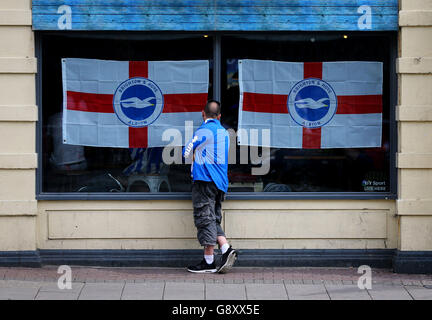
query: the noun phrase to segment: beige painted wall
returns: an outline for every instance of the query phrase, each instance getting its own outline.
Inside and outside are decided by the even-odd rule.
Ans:
[[[399,249],[404,250],[432,250],[432,0],[402,0],[399,23],[401,28],[400,37],[399,60],[397,66],[399,74],[399,92],[398,121],[399,137],[398,160],[399,182],[399,199],[397,203],[397,210],[400,217],[400,240]]]
[[[226,201],[223,206],[223,227],[232,244],[240,248],[254,248],[337,249],[396,248],[398,227],[394,201],[387,200],[325,201],[260,201]],[[38,247],[46,249],[95,249],[99,248],[112,249],[172,249],[199,248],[193,223],[191,201],[40,201],[38,207]]]
[[[400,200],[340,201],[228,201],[224,203],[224,224],[227,235],[235,246],[242,248],[301,248],[305,249],[328,248],[399,248],[403,250],[432,250],[432,134],[432,37],[431,0],[402,0],[400,16],[400,58],[397,65],[400,78],[399,103],[397,110],[399,137],[398,157]],[[31,27],[30,0],[1,0],[0,8],[0,182],[0,250],[69,249],[123,248],[128,249],[199,248],[192,220],[191,202],[185,201],[35,201],[35,123],[37,116],[34,75],[36,71],[36,61],[34,57],[34,37]]]
[[[35,92],[35,84],[36,62],[34,48],[34,38],[31,26],[31,0],[0,0],[0,182],[0,251],[21,250],[34,250],[36,246],[36,225],[37,203],[35,199],[35,169],[37,163],[35,149],[35,125],[37,118],[37,112]]]

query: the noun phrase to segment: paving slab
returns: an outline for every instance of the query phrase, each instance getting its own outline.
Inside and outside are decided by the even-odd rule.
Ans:
[[[36,300],[78,300],[79,296],[79,292],[60,292],[46,291],[42,292],[40,290],[35,299]]]
[[[165,287],[163,299],[166,300],[204,300],[204,283],[198,283],[176,282],[166,282]]]
[[[246,284],[246,296],[248,300],[287,300],[288,298],[284,284],[253,284]]]
[[[327,293],[325,286],[322,284],[308,284],[304,285],[290,284],[285,284],[288,294],[289,300],[329,300],[330,298]]]
[[[34,300],[39,290],[39,287],[33,286],[24,286],[20,285],[22,286],[12,287],[1,287],[0,290],[0,300]]]
[[[413,298],[415,300],[432,300],[432,289],[428,289],[423,287],[417,286],[405,286],[406,289]]]
[[[164,289],[165,283],[163,282],[149,282],[145,283],[126,283],[123,292],[121,299],[124,300],[162,300],[163,296]]]
[[[357,285],[343,285],[329,284],[325,284],[326,288],[331,300],[371,300],[371,298],[366,290],[359,289]]]
[[[359,290],[356,285],[358,275],[355,268],[247,268],[237,267],[227,274],[207,275],[188,274],[184,268],[114,268],[74,267],[72,290],[60,290],[57,286],[57,266],[45,267],[39,268],[0,267],[0,299],[75,299],[77,294],[80,299],[192,299],[213,299],[218,300],[247,299],[329,299],[377,299],[381,300],[420,299],[432,299],[432,275],[419,275],[395,274],[391,269],[375,269],[372,290]],[[165,288],[165,282],[174,283]],[[148,287],[146,283],[153,283],[153,287]],[[324,290],[328,286],[330,295]]]
[[[373,284],[371,289],[367,289],[369,293],[373,300],[412,300],[411,296],[409,294],[403,286],[399,285],[391,285]]]
[[[46,282],[45,284],[44,282],[40,288],[40,292],[44,292],[63,293],[70,293],[79,294],[85,284],[81,282],[72,282],[71,287],[71,289],[60,289],[57,282]]]
[[[422,280],[422,284],[426,286],[432,286],[432,280]]]
[[[206,291],[205,290],[206,296],[206,300],[246,300],[246,295],[245,284],[227,284],[207,283],[205,287]]]
[[[0,288],[6,288],[25,287],[37,287],[37,288],[41,287],[44,283],[44,282],[38,281],[34,281],[14,280],[0,280]]]
[[[83,288],[79,297],[79,300],[120,300],[123,288],[126,283],[122,282],[120,283],[86,283]]]

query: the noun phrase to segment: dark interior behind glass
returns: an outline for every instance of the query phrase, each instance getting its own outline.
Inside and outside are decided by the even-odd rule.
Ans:
[[[237,59],[255,59],[294,62],[366,61],[376,61],[383,62],[383,121],[382,144],[381,148],[323,149],[288,149],[272,148],[270,172],[264,176],[251,176],[251,165],[230,164],[229,173],[231,185],[230,191],[255,191],[259,190],[281,192],[390,192],[390,143],[389,139],[390,127],[389,79],[390,47],[389,37],[358,34],[350,35],[319,33],[315,34],[277,35],[236,35],[222,37],[222,113],[222,120],[228,127],[237,128],[239,101],[238,70]]]
[[[180,35],[138,36],[125,33],[119,33],[111,36],[104,35],[76,36],[72,34],[59,36],[51,35],[43,37],[42,45],[43,74],[42,79],[42,98],[43,126],[42,130],[43,164],[43,171],[42,192],[111,192],[126,191],[129,179],[124,170],[133,163],[134,150],[122,148],[82,147],[86,161],[86,166],[79,167],[57,168],[50,159],[54,146],[52,132],[57,133],[61,130],[49,130],[51,118],[62,110],[62,83],[61,58],[83,58],[109,60],[137,61],[190,60],[209,60],[210,64],[209,81],[209,97],[212,97],[212,68],[213,42],[212,37],[203,37],[203,35]],[[153,175],[163,174],[167,176],[171,192],[189,192],[191,187],[189,165],[173,165],[154,168],[155,160],[160,159],[161,148],[149,148],[138,152],[147,152],[148,156],[152,161],[145,170],[144,174]],[[149,185],[138,180],[129,187],[129,192],[149,192]],[[167,184],[162,183],[159,192],[169,192]]]
[[[222,55],[221,95],[222,107],[222,125],[237,130],[239,95],[237,59],[255,59],[298,62],[352,61],[383,61],[383,117],[382,148],[333,149],[285,149],[271,148],[271,171],[265,176],[252,176],[250,164],[231,164],[229,168],[230,192],[390,192],[390,186],[390,58],[391,42],[389,36],[354,33],[345,38],[339,33],[318,33],[272,34],[257,33],[249,34],[222,35],[221,49]],[[52,135],[54,131],[49,130],[50,119],[62,110],[61,58],[87,58],[111,60],[184,60],[204,59],[210,61],[209,98],[213,97],[213,37],[200,34],[179,35],[162,33],[145,36],[130,33],[102,34],[70,34],[47,34],[42,36],[42,192],[101,192],[126,191],[128,180],[123,171],[132,163],[130,149],[114,148],[83,147],[86,164],[85,168],[76,168],[72,170],[60,170],[51,164],[50,159],[54,146]],[[190,180],[190,166],[184,165],[169,165],[166,170],[171,192],[189,192],[191,187]],[[136,183],[130,192],[150,192],[148,185]],[[169,191],[165,184],[159,192]],[[156,153],[161,150],[147,150]]]

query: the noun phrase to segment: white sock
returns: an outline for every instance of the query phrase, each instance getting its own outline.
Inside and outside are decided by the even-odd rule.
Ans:
[[[221,249],[223,255],[229,248],[229,245],[230,244],[226,243],[222,245],[220,249]]]
[[[204,255],[204,257],[206,261],[207,264],[212,264],[214,260],[214,255]]]

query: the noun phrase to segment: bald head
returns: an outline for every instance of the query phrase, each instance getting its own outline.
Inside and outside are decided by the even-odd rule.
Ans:
[[[219,101],[215,100],[209,100],[206,104],[203,113],[203,117],[205,114],[205,118],[208,118],[219,119],[221,114],[221,106]]]

